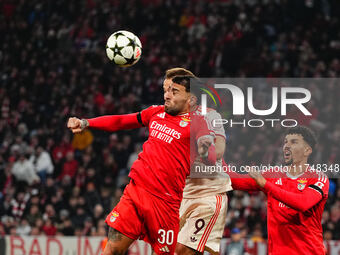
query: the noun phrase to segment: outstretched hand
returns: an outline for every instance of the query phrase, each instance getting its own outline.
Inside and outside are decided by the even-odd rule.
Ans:
[[[266,179],[262,176],[261,172],[253,167],[249,167],[251,168],[248,168],[248,173],[251,178],[253,178],[260,187],[264,187],[266,182]]]

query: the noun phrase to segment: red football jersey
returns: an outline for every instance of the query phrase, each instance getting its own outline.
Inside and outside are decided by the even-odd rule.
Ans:
[[[132,166],[129,177],[133,179],[135,183],[151,193],[166,200],[175,202],[179,204],[181,200],[186,178],[189,174],[190,160],[190,131],[196,140],[202,136],[211,134],[206,123],[201,116],[191,116],[188,114],[174,116],[167,114],[164,110],[164,106],[153,106],[141,111],[140,120],[144,126],[149,127],[149,137],[143,146],[143,151],[139,154],[137,159]]]
[[[275,185],[280,186],[288,191],[296,193],[302,193],[304,189],[312,189],[316,196],[321,197],[320,201],[315,206],[304,212],[298,211],[275,199],[271,194],[271,192],[267,192],[268,202],[268,213],[267,217],[268,227],[268,247],[269,255],[290,254],[304,254],[323,255],[325,254],[325,250],[323,242],[323,232],[321,223],[322,215],[326,201],[328,197],[328,193],[329,183],[328,178],[324,175],[312,174],[307,172],[297,178],[288,178],[285,175],[283,178],[273,179],[268,179]],[[306,203],[306,201],[301,201],[302,203]]]
[[[294,177],[282,172],[271,173],[263,174],[267,181],[266,185],[261,190],[266,193],[267,197],[267,209],[268,247],[268,254],[271,255],[297,254],[324,255],[325,251],[323,240],[321,220],[325,204],[328,197],[329,180],[325,174],[307,171],[298,177]],[[233,189],[248,190],[260,190],[259,187],[253,179],[249,178],[238,178],[241,176],[234,173],[234,178],[231,176]]]

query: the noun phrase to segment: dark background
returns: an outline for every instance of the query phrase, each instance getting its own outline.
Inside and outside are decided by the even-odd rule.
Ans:
[[[75,137],[66,127],[67,119],[71,116],[91,118],[99,115],[135,112],[152,104],[163,104],[162,82],[165,71],[173,67],[185,67],[202,77],[338,77],[340,70],[340,2],[336,0],[218,1],[163,1],[151,0],[137,1],[11,0],[2,0],[0,4],[0,115],[0,235],[9,234],[82,235],[100,236],[105,235],[106,227],[103,219],[119,199],[126,184],[129,169],[147,135],[145,129],[113,133],[91,131]],[[311,119],[299,119],[300,124],[309,125],[312,119],[326,124],[316,129],[321,139],[316,155],[319,162],[330,164],[339,162],[340,125],[339,120],[340,108],[338,102],[340,95],[340,86],[315,87],[312,91],[313,99],[309,107],[314,111]],[[226,156],[229,162],[241,164],[254,160],[273,162],[279,159],[283,130],[279,128],[255,133],[246,128],[226,130],[228,142]],[[258,193],[248,194],[237,191],[230,193],[230,202],[224,236],[229,237],[231,228],[240,227],[243,236],[256,240],[266,239],[266,206],[264,194]],[[120,68],[109,62],[105,52],[106,41],[110,34],[122,29],[134,32],[141,40],[143,47],[142,57],[134,67]],[[340,181],[331,179],[328,201],[323,216],[324,238],[328,240],[340,238]],[[44,179],[43,169],[36,164],[39,159],[48,167],[54,166],[53,172]],[[17,169],[24,171],[19,174],[12,174],[15,163]]]

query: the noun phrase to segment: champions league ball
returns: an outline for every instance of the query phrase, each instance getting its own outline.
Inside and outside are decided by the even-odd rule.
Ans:
[[[132,33],[127,31],[122,30],[114,33],[108,38],[106,46],[106,53],[109,59],[113,62],[119,66],[124,67],[132,66],[139,61],[142,51],[142,46],[139,38]]]

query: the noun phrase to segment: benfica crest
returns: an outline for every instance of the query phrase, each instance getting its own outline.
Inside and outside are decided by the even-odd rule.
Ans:
[[[298,185],[298,189],[301,190],[303,190],[305,188],[306,184],[299,183]]]
[[[185,127],[190,123],[182,120],[181,120],[179,124],[181,127]]]
[[[117,218],[119,215],[119,213],[115,211],[111,213],[110,222],[114,222]]]
[[[298,182],[298,186],[297,187],[299,191],[300,189],[300,191],[304,189],[306,187],[307,181],[308,180],[297,180]]]
[[[190,119],[188,118],[183,117],[179,124],[181,127],[185,127],[190,123]]]

